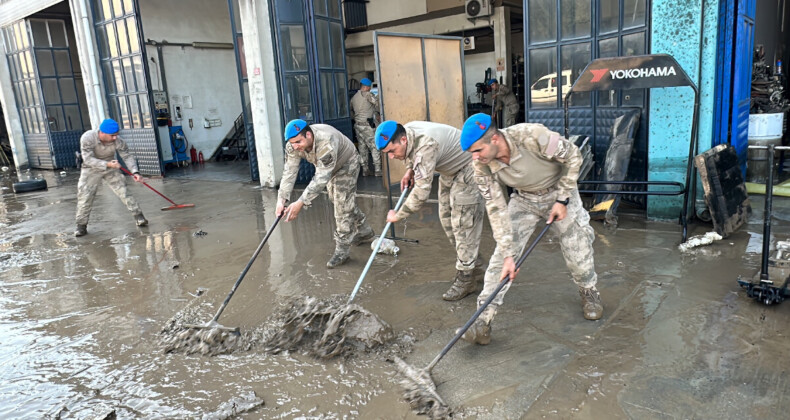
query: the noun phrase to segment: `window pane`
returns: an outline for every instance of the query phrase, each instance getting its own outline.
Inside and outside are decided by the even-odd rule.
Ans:
[[[617,31],[619,26],[619,16],[620,10],[619,8],[620,0],[600,0],[600,18],[599,33],[603,34]]]
[[[49,20],[48,23],[50,33],[51,41],[53,47],[68,47],[68,44],[65,32],[65,25],[63,21],[57,20]]]
[[[134,17],[130,17],[126,19],[126,26],[128,31],[128,35],[130,48],[129,48],[131,53],[139,52],[139,41],[138,36],[135,19]]]
[[[20,22],[18,25],[17,30],[18,44],[20,49],[26,49],[30,47],[30,40],[28,36],[24,22]]]
[[[116,22],[116,29],[118,41],[120,49],[120,55],[124,56],[129,54],[129,44],[126,31],[126,26],[124,20],[120,20]]]
[[[105,26],[106,29],[109,49],[109,57],[113,58],[118,57],[119,53],[118,52],[117,39],[115,31],[115,25],[112,23],[110,23]]]
[[[646,25],[645,24],[645,12],[646,4],[645,0],[625,0],[624,5],[623,28],[627,29]]]
[[[17,82],[19,83],[14,83],[14,87],[16,99],[17,104],[18,108],[23,108],[30,105],[28,105],[27,95],[24,82]]]
[[[118,106],[118,102],[116,97],[111,97],[109,102],[111,114],[111,116],[109,116],[117,121],[121,120],[120,119],[120,111]]]
[[[591,59],[590,43],[577,44],[562,46],[561,53],[562,78],[561,99],[564,100],[564,96],[569,90],[572,84],[578,77]],[[580,92],[572,94],[570,106],[590,106],[590,92]]]
[[[80,111],[78,106],[74,105],[64,106],[65,120],[66,126],[66,130],[81,130],[83,129],[80,116]]]
[[[26,109],[21,110],[20,116],[22,116],[23,122],[23,126],[27,134],[28,133],[34,133],[33,123],[31,119],[31,116],[32,110],[28,108]]]
[[[110,18],[112,14],[111,11],[110,0],[96,0],[95,5],[97,6],[93,9],[97,11],[97,21],[104,21]]]
[[[57,78],[46,78],[41,80],[41,86],[44,96],[44,100],[46,105],[51,105],[60,104],[60,97],[58,89]]]
[[[31,115],[33,115],[34,119],[32,122],[35,131],[39,133],[45,133],[46,131],[44,114],[43,113],[43,108],[37,107],[31,110]]]
[[[283,65],[286,70],[307,70],[307,62],[305,38],[303,26],[299,25],[283,25],[280,29],[281,34]]]
[[[276,12],[280,22],[299,23],[304,22],[303,1],[285,0],[276,0]]]
[[[112,0],[113,6],[114,17],[118,17],[123,16],[124,13],[121,0]],[[104,1],[108,1],[110,0],[106,0]]]
[[[120,119],[121,120],[117,120],[121,123],[121,128],[126,129],[131,128],[130,123],[128,104],[126,96],[118,96],[117,99],[119,105]]]
[[[45,21],[35,20],[30,20],[30,24],[32,32],[33,38],[33,45],[37,47],[50,47],[49,35],[47,31],[47,25]]]
[[[74,79],[70,78],[61,78],[58,80],[60,89],[62,103],[66,104],[69,103],[78,103],[77,95],[75,87]]]
[[[55,76],[55,67],[52,56],[51,50],[47,49],[36,49],[35,51],[38,68],[40,77]]]
[[[148,96],[149,95],[145,94],[138,95],[141,111],[141,115],[144,128],[150,128],[153,126],[151,114],[150,109],[150,105],[148,101]]]
[[[140,115],[140,109],[137,96],[135,95],[129,95],[128,97],[130,117],[131,117],[132,128],[142,128],[142,123]]]
[[[115,86],[115,80],[113,74],[112,65],[110,61],[102,61],[103,74],[106,78],[107,84],[106,88],[109,94],[114,94],[118,92],[117,88]]]
[[[286,77],[285,106],[286,119],[289,120],[297,118],[301,118],[309,121],[313,120],[312,108],[310,95],[309,78],[307,75],[292,75]]]
[[[339,19],[341,18],[340,13],[340,5],[338,0],[327,0],[328,2],[329,16],[335,18]]]
[[[133,72],[134,72],[137,84],[137,91],[143,91],[147,90],[147,86],[146,86],[144,70],[142,64],[142,58],[143,57],[139,56],[132,57],[133,67]]]
[[[30,101],[30,106],[36,106],[41,105],[41,100],[37,84],[31,80],[26,82],[28,93],[28,97]]]
[[[319,67],[331,67],[330,46],[330,37],[328,27],[328,22],[324,20],[318,19],[316,21],[316,46],[319,58]]]
[[[56,69],[59,76],[71,76],[73,73],[71,68],[71,64],[69,54],[67,50],[53,50],[55,62]]]
[[[645,32],[641,32],[623,36],[623,56],[642,55],[646,53],[645,40]],[[644,106],[645,89],[636,89],[632,90],[624,90],[622,93],[624,106]]]
[[[54,106],[52,107],[47,107],[47,119],[50,131],[55,132],[64,131],[66,130],[64,114],[61,106]]]
[[[591,34],[591,11],[590,7],[591,3],[589,0],[561,0],[561,15],[562,25],[561,29],[562,35],[562,39],[567,39],[583,37],[589,37]]]
[[[340,23],[330,23],[331,38],[332,50],[332,59],[333,63],[332,65],[336,68],[344,68],[343,58],[343,43],[342,28]]]
[[[538,0],[529,0],[529,41],[531,44],[548,41],[556,40],[556,36],[557,28],[556,29],[557,10],[556,3],[552,1]]]
[[[123,75],[120,62],[119,60],[115,60],[111,61],[113,70],[111,74],[113,75],[117,93],[124,93],[128,91],[124,84]]]
[[[338,105],[338,118],[349,117],[348,102],[346,99],[348,98],[348,90],[347,92],[345,73],[335,73],[335,86],[336,90],[335,95],[337,99]]]
[[[136,92],[139,90],[136,86],[135,79],[135,75],[132,67],[132,63],[131,58],[123,58],[122,62],[124,74],[124,78],[126,83],[126,93]]]
[[[337,110],[334,86],[333,85],[333,73],[321,73],[320,76],[321,86],[322,108],[324,119],[333,119],[337,118]]]
[[[313,0],[314,10],[316,15],[323,16],[327,16],[327,11],[326,0]]]
[[[618,56],[618,37],[604,39],[599,41],[599,48],[598,57],[601,58],[614,57]],[[608,91],[600,91],[597,93],[600,106],[617,106],[617,90],[610,90]]]
[[[534,108],[549,108],[557,106],[557,95],[556,84],[549,86],[552,80],[556,83],[556,47],[531,50],[529,54],[530,99],[530,106]]]
[[[134,12],[133,5],[133,0],[125,0],[123,1],[124,5],[124,8],[125,14],[130,14]]]
[[[35,73],[34,64],[32,59],[32,55],[30,50],[28,50],[23,53],[24,58],[25,72],[25,79],[31,79],[35,77]]]

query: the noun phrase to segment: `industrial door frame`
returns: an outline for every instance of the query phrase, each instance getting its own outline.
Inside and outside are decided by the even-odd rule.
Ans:
[[[692,182],[693,162],[697,147],[697,132],[699,125],[699,92],[697,87],[674,58],[667,54],[653,54],[651,55],[602,58],[591,61],[585,68],[565,96],[564,107],[564,120],[565,136],[569,138],[569,105],[572,93],[615,90],[646,89],[689,86],[694,91],[694,103],[688,159],[684,183],[669,181],[578,181],[579,185],[591,185],[612,184],[642,186],[648,189],[647,191],[616,191],[580,190],[579,193],[646,195],[684,195],[680,216],[683,243],[687,238],[687,227],[690,187]],[[678,191],[649,191],[650,185],[679,187]]]

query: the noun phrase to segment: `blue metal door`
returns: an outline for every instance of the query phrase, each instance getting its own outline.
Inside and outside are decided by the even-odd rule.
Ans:
[[[748,145],[748,130],[754,38],[754,30],[756,10],[756,0],[725,0],[721,3],[718,54],[717,60],[719,65],[716,86],[716,109],[714,133],[714,144],[730,143],[736,150],[742,171],[745,177]]]

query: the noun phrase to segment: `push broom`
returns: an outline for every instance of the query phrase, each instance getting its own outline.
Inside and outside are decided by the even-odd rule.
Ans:
[[[510,280],[510,276],[506,276],[462,328],[456,334],[453,338],[431,362],[426,368],[419,370],[409,365],[399,358],[395,357],[398,370],[403,377],[401,384],[404,389],[404,397],[410,404],[412,408],[418,410],[420,414],[431,414],[435,419],[449,414],[449,408],[438,394],[436,387],[430,375],[432,370],[471,326]],[[537,237],[516,263],[516,271],[520,267],[526,258],[532,251],[548,230],[551,224],[547,223]]]
[[[185,208],[194,207],[194,204],[178,204],[173,201],[155,189],[145,182],[141,180],[141,183],[153,191],[172,204],[171,206],[161,208],[162,211],[178,209]],[[133,176],[133,174],[123,167],[119,168],[128,175]]]

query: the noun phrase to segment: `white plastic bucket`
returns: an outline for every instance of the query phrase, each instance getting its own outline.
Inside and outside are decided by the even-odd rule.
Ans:
[[[783,133],[783,113],[773,113],[771,114],[750,114],[749,118],[748,135],[748,139],[769,139],[781,137]]]

